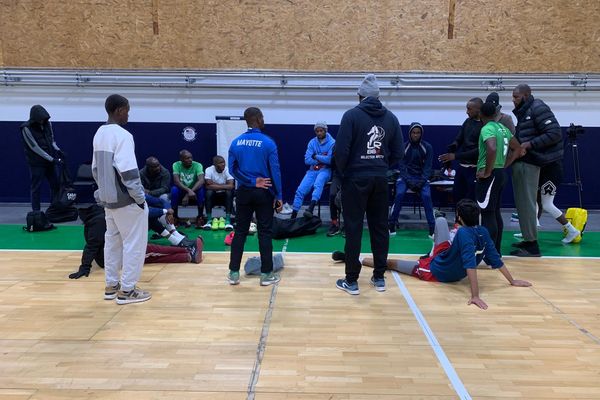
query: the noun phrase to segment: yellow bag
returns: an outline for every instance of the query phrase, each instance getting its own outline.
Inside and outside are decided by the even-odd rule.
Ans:
[[[569,208],[566,212],[565,217],[575,228],[582,233],[574,239],[571,243],[579,243],[582,239],[583,234],[587,223],[588,213],[586,209],[578,208]],[[563,234],[565,237],[567,233],[565,228],[565,230],[563,230]]]

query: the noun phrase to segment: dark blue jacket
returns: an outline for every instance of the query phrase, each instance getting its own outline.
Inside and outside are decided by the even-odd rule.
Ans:
[[[280,166],[278,158],[277,146],[273,140],[256,128],[252,128],[232,141],[229,150],[229,169],[231,173],[237,181],[239,185],[249,187],[255,187],[256,183],[256,178],[261,177],[266,178],[270,178],[272,183],[271,191],[278,200],[282,200],[282,192]]]
[[[500,256],[496,249],[487,229],[481,226],[474,226],[472,227],[460,227],[457,232],[450,248],[439,254],[432,259],[430,263],[431,272],[439,282],[455,282],[460,280],[467,276],[467,269],[475,269],[479,264],[483,260],[494,269],[500,268],[504,265]]]
[[[355,107],[345,112],[342,118],[336,139],[335,153],[334,154],[336,166],[343,177],[385,177],[390,166],[400,161],[403,157],[402,145],[403,141],[401,129],[398,121],[394,114],[387,110],[377,98],[368,97]]]
[[[412,124],[409,130],[408,136],[409,140],[405,145],[405,153],[404,158],[399,164],[400,177],[408,183],[418,183],[422,184],[429,180],[433,172],[432,166],[433,160],[433,151],[432,146],[421,138],[419,141],[413,142],[410,135],[411,131],[416,127],[420,127],[423,133],[424,131],[420,124]]]

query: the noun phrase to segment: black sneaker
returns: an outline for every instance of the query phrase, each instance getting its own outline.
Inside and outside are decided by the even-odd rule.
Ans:
[[[183,247],[190,248],[195,246],[196,244],[196,242],[187,238],[188,237],[184,237],[177,245],[177,247]]]
[[[510,252],[511,255],[519,257],[541,257],[541,253],[539,251],[535,252],[528,249],[523,248],[519,248]]]
[[[519,241],[521,242],[512,243],[511,246],[517,248],[526,248],[529,244],[528,242],[524,241]]]
[[[541,257],[541,253],[537,241],[531,241],[527,242],[521,242],[522,245],[523,246],[515,250],[511,251],[511,255],[519,257]]]
[[[203,239],[200,235],[193,244],[193,245],[187,248],[190,250],[191,262],[198,264],[201,263],[202,259],[203,241]]]
[[[332,254],[332,260],[338,262],[344,262],[345,260],[345,253],[340,251],[334,251]]]
[[[340,233],[340,229],[338,224],[334,224],[332,223],[329,228],[327,234],[328,237],[330,237],[338,235]]]

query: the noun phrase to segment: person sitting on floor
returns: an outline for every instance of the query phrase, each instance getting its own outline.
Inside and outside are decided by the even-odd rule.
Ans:
[[[202,228],[206,230],[213,230],[224,229],[228,231],[234,230],[231,221],[231,215],[233,208],[233,202],[235,186],[235,181],[233,177],[229,172],[226,166],[225,160],[222,156],[218,155],[213,158],[213,165],[207,168],[205,172],[205,204],[207,219],[206,223]],[[212,208],[218,199],[225,205],[225,218],[221,217],[220,219],[212,218]]]
[[[79,209],[79,215],[84,224],[84,237],[86,243],[83,250],[80,267],[76,272],[69,274],[69,279],[78,279],[84,276],[88,277],[94,260],[102,268],[104,268],[104,248],[106,228],[105,214],[104,209],[100,206],[95,204],[89,207]],[[202,261],[203,239],[199,236],[194,243],[187,247],[164,246],[152,244],[147,245],[146,250],[145,263],[183,263],[188,262],[199,263]]]
[[[314,127],[315,137],[309,141],[304,159],[306,164],[309,168],[296,191],[292,209],[291,219],[296,218],[306,195],[312,190],[312,195],[310,204],[306,213],[311,216],[318,201],[319,201],[325,185],[331,177],[331,160],[335,141],[327,131],[327,126],[325,122],[317,122]]]
[[[423,128],[421,124],[417,122],[413,122],[410,126],[409,131],[409,141],[405,147],[405,155],[403,159],[399,164],[400,176],[396,184],[396,194],[389,218],[389,231],[391,236],[396,235],[396,228],[404,196],[408,189],[419,195],[423,203],[426,217],[428,224],[430,237],[434,232],[435,222],[429,180],[432,174],[433,149],[431,145],[422,139],[423,132]]]
[[[190,200],[195,200],[197,205],[198,213],[196,221],[196,226],[200,229],[203,214],[204,204],[204,172],[202,164],[193,160],[192,153],[187,150],[181,150],[179,154],[181,160],[173,163],[173,179],[174,185],[171,190],[171,205],[175,213],[175,218],[178,219],[178,210],[179,204],[187,205]]]
[[[387,259],[387,269],[413,276],[426,281],[449,283],[459,281],[468,275],[471,292],[471,297],[467,304],[473,304],[482,309],[487,309],[487,305],[479,296],[479,290],[477,276],[477,267],[482,260],[494,269],[498,269],[512,286],[525,287],[531,286],[530,282],[514,279],[503,262],[486,228],[479,225],[479,208],[473,200],[463,199],[457,205],[457,220],[460,226],[452,237],[446,219],[442,217],[437,218],[435,228],[434,247],[428,258],[424,257],[416,261]],[[345,257],[344,253],[337,251],[332,254],[332,258],[336,261],[343,261]],[[364,258],[361,263],[366,266],[373,267],[373,260],[369,258]]]

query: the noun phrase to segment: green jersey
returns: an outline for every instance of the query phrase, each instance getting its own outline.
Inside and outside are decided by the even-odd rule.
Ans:
[[[194,184],[198,181],[198,176],[204,174],[203,167],[199,162],[193,161],[190,168],[185,168],[180,160],[172,165],[173,175],[178,175],[181,183],[188,188],[192,188]]]
[[[494,168],[503,168],[505,163],[509,148],[509,143],[512,137],[512,135],[508,128],[500,123],[493,121],[489,121],[481,130],[479,141],[479,154],[477,166],[477,170],[484,170],[486,166],[487,154],[485,141],[492,138],[496,138],[496,158],[494,164]]]

